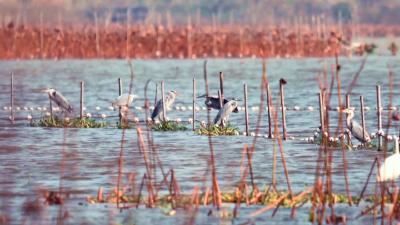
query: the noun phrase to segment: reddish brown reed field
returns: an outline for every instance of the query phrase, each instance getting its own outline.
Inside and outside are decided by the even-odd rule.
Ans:
[[[12,22],[0,28],[0,59],[42,59],[81,58],[192,58],[215,57],[314,57],[333,56],[335,47],[339,40],[349,43],[351,38],[349,34],[354,33],[354,27],[322,26],[317,27],[305,26],[294,26],[290,28],[280,27],[259,27],[222,25],[218,26],[185,26],[166,28],[162,26],[150,25],[111,25],[106,27],[90,25],[84,26],[72,26],[61,28],[42,26],[15,26]],[[358,35],[400,35],[400,27],[378,26],[360,26],[356,28]]]

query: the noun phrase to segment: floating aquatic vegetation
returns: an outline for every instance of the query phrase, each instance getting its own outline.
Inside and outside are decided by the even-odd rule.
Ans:
[[[186,126],[175,121],[163,121],[159,123],[152,124],[151,127],[154,131],[184,131],[188,129]]]
[[[72,119],[67,118],[61,119],[58,118],[53,116],[54,117],[44,117],[38,121],[31,121],[31,126],[45,127],[64,128],[64,127],[71,128],[102,128],[107,126],[107,124],[105,121],[99,122],[94,119],[89,118],[85,118],[81,119],[80,118]]]
[[[227,126],[223,127],[222,127],[218,125],[208,124],[210,125],[201,125],[200,128],[195,131],[197,134],[202,135],[221,136],[225,135],[226,136],[230,136],[239,135],[239,129],[236,127],[234,127],[229,124]]]
[[[349,141],[347,136],[345,135],[347,134],[342,134],[337,137],[328,137],[326,133],[322,135],[319,131],[314,134],[314,137],[310,137],[306,139],[307,142],[312,143],[319,145],[324,145],[325,143],[328,147],[337,148],[341,148],[343,143],[344,148],[348,150],[357,150],[361,149],[376,150],[378,147],[378,143],[377,139],[373,139],[369,142],[362,145],[353,145],[351,141]]]
[[[121,123],[117,122],[117,126],[115,126],[119,129],[131,129],[136,127],[134,125],[130,123],[124,122]]]
[[[220,198],[223,203],[230,203],[234,204],[239,203],[245,203],[249,205],[268,205],[273,204],[280,200],[280,205],[285,208],[289,208],[296,207],[303,204],[312,202],[314,197],[315,203],[328,202],[332,204],[349,204],[349,198],[346,194],[334,193],[324,195],[322,200],[320,195],[313,195],[311,187],[292,195],[286,191],[278,191],[270,186],[267,186],[263,191],[259,191],[258,189],[248,192],[240,192],[239,190],[228,192],[220,192]],[[192,205],[196,202],[203,205],[208,205],[213,204],[213,199],[211,194],[207,192],[195,196],[192,194],[173,194],[159,195],[155,201],[155,206],[159,208],[168,208],[173,203],[176,208],[183,208]],[[124,193],[122,189],[118,195],[115,187],[110,193],[104,195],[101,187],[97,196],[87,196],[86,201],[91,204],[108,203],[116,203],[118,202],[128,204],[145,204],[148,196],[135,194],[129,192]],[[369,195],[362,198],[361,200],[365,202],[381,202],[380,196]],[[352,203],[357,202],[360,200],[358,196],[350,196]],[[392,203],[390,196],[384,196],[385,203]]]

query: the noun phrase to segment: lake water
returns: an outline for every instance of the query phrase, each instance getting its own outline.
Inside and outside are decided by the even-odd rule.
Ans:
[[[96,115],[103,113],[113,117],[119,114],[107,108],[118,94],[117,78],[123,79],[123,90],[127,93],[131,75],[128,64],[125,60],[80,60],[34,61],[0,61],[0,172],[0,215],[5,215],[9,224],[54,224],[60,212],[59,206],[45,207],[35,213],[27,213],[23,205],[39,196],[41,190],[58,191],[60,186],[71,195],[62,209],[69,214],[64,222],[68,224],[96,224],[113,223],[136,224],[170,224],[183,223],[189,218],[183,210],[178,210],[177,215],[173,217],[166,216],[160,209],[135,209],[120,211],[112,205],[86,205],[86,196],[95,194],[101,185],[107,192],[117,185],[118,162],[123,130],[112,128],[90,129],[64,129],[31,127],[25,118],[29,115],[38,118],[43,115],[36,107],[48,107],[48,97],[39,91],[46,87],[54,87],[67,97],[75,109],[79,109],[80,81],[85,81],[85,99],[86,111]],[[274,104],[278,104],[279,78],[287,79],[285,87],[285,101],[287,108],[287,131],[292,140],[284,141],[283,145],[292,187],[296,191],[301,191],[313,184],[319,146],[307,143],[304,139],[313,135],[319,124],[318,99],[319,84],[317,78],[327,64],[329,81],[333,59],[310,58],[306,59],[272,59],[267,61],[267,72],[270,83]],[[167,112],[170,119],[180,118],[185,122],[191,117],[192,91],[192,77],[196,77],[198,94],[204,94],[203,69],[203,60],[134,60],[133,65],[134,71],[133,90],[139,97],[131,108],[131,114],[144,120],[144,86],[147,80],[151,79],[148,90],[149,97],[153,102],[156,82],[164,81],[166,90],[177,90],[179,94],[174,105],[180,107]],[[182,192],[190,194],[195,186],[202,187],[210,155],[207,136],[198,136],[190,130],[178,132],[152,132],[165,171],[173,167]],[[351,94],[351,105],[356,107],[356,120],[360,121],[359,106],[359,95],[364,95],[365,105],[371,109],[366,112],[366,127],[371,132],[375,132],[377,127],[375,86],[379,84],[382,88],[382,105],[387,109],[389,98],[388,65],[394,73],[392,106],[400,107],[399,88],[400,57],[370,56]],[[251,131],[255,130],[258,112],[255,107],[260,104],[260,84],[262,68],[261,59],[213,59],[208,61],[208,76],[211,94],[216,94],[219,86],[218,73],[223,70],[225,77],[224,90],[225,96],[243,99],[243,83],[248,85],[250,124]],[[218,180],[223,191],[233,191],[240,179],[240,165],[243,146],[252,143],[254,137],[234,136],[213,137]],[[348,172],[352,195],[359,195],[373,161],[376,156],[382,158],[383,152],[360,150],[347,152]],[[261,137],[257,141],[253,162],[254,177],[260,188],[271,183],[273,147],[277,144],[272,140]],[[143,157],[139,152],[136,129],[125,130],[124,155],[124,183],[129,173],[135,173],[137,184],[145,172]],[[300,224],[307,223],[309,209],[307,205],[298,211],[295,221],[290,219],[290,210],[281,209],[272,220],[270,212],[253,221],[258,224],[270,222]],[[223,220],[207,215],[208,207],[201,208],[196,220],[196,224],[238,224],[248,221],[248,215],[260,206],[251,206],[242,210],[238,220]],[[342,66],[341,76],[342,93],[345,93],[354,75],[360,66],[362,58],[340,58]],[[335,192],[344,193],[344,186],[342,153],[338,150],[333,152],[333,188]],[[16,113],[17,121],[12,125],[8,119],[10,102],[10,72],[14,73],[15,105],[21,108]],[[351,223],[371,223],[372,217],[355,218],[362,208],[338,206],[338,211],[347,215]],[[231,116],[230,123],[244,132],[244,110]],[[277,179],[278,187],[282,190],[287,189],[281,161],[278,155]],[[207,120],[203,100],[198,100],[198,121]],[[260,130],[263,135],[267,132],[268,121],[264,110]],[[330,111],[331,124],[337,124],[338,112]],[[394,122],[389,134],[398,135],[398,124]],[[331,104],[334,109],[337,105],[337,97],[333,95]],[[383,113],[384,125],[387,120],[388,110]],[[105,119],[114,124],[116,117]],[[213,118],[218,112],[214,110],[210,113]],[[372,184],[366,192],[373,193]],[[297,105],[301,110],[292,110]]]

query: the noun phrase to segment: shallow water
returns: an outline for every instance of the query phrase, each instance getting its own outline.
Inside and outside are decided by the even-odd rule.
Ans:
[[[70,212],[66,223],[106,223],[110,221],[139,224],[160,223],[183,223],[187,218],[183,212],[174,217],[165,216],[159,209],[126,210],[121,213],[110,205],[86,205],[86,195],[95,195],[100,185],[107,191],[116,186],[122,130],[112,128],[90,129],[57,129],[30,127],[26,117],[30,113],[36,119],[44,113],[36,111],[28,112],[22,107],[48,107],[48,97],[38,91],[45,87],[53,87],[62,92],[70,101],[75,109],[79,108],[79,81],[85,81],[85,103],[87,111],[94,115],[104,113],[114,117],[118,113],[107,108],[118,93],[117,78],[122,77],[124,93],[128,91],[130,77],[129,66],[125,60],[63,60],[59,61],[0,61],[0,107],[0,170],[3,174],[0,178],[0,214],[7,215],[11,224],[21,224],[26,220],[39,220],[43,223],[53,224],[59,212],[59,207],[53,206],[42,209],[41,213],[27,214],[23,209],[23,204],[35,198],[40,190],[57,190],[60,186],[72,194],[63,210]],[[291,183],[294,190],[300,191],[314,183],[318,145],[305,143],[304,138],[312,136],[319,124],[318,99],[317,95],[319,88],[317,78],[325,63],[330,69],[333,59],[305,59],[272,59],[268,61],[267,72],[275,104],[279,103],[277,96],[279,78],[285,78],[288,82],[285,88],[285,101],[289,109],[287,113],[287,131],[292,140],[285,141],[283,145]],[[195,135],[192,131],[177,132],[152,132],[165,170],[173,168],[182,191],[190,194],[195,186],[202,187],[209,157],[208,137]],[[192,76],[196,76],[199,95],[204,93],[203,70],[203,60],[139,60],[133,62],[134,71],[133,90],[140,98],[134,102],[134,106],[143,106],[144,84],[151,77],[148,96],[153,102],[156,82],[165,81],[166,90],[178,90],[179,94],[175,106],[191,106]],[[352,93],[351,105],[359,108],[359,94],[363,94],[366,106],[371,108],[366,113],[366,124],[370,132],[376,131],[375,85],[380,84],[382,88],[382,104],[386,109],[389,101],[388,70],[386,66],[390,65],[394,73],[393,106],[399,107],[399,82],[400,62],[398,57],[370,56]],[[247,83],[249,90],[249,106],[258,106],[260,98],[261,61],[256,59],[217,59],[208,61],[208,70],[211,93],[215,94],[219,86],[218,73],[223,70],[225,77],[224,90],[225,96],[243,98],[243,84]],[[240,163],[244,144],[252,144],[253,136],[213,137],[219,183],[223,191],[232,191],[240,180]],[[382,157],[382,152],[360,150],[346,152],[351,192],[355,196],[360,192],[375,156]],[[274,141],[260,137],[257,142],[253,162],[254,177],[260,187],[270,184],[272,179],[272,160]],[[139,152],[136,129],[125,131],[124,154],[124,174],[135,173],[137,184],[145,172],[143,157]],[[346,91],[361,62],[362,58],[341,58],[342,70],[342,94]],[[341,151],[333,151],[333,190],[344,193],[343,163]],[[14,72],[15,86],[15,105],[22,108],[15,114],[19,119],[14,126],[8,120],[9,112],[2,108],[10,106],[9,85],[9,72]],[[296,220],[290,220],[290,210],[280,210],[271,222],[301,224],[307,222],[308,212],[306,207],[298,212]],[[199,224],[220,223],[227,224],[248,221],[246,215],[254,210],[250,207],[244,210],[238,220],[220,220],[200,213],[195,223]],[[183,122],[191,117],[191,110],[173,110],[167,113],[171,119],[182,118]],[[280,156],[278,156],[277,180],[279,189],[287,189]],[[231,115],[231,123],[244,131],[244,111]],[[257,119],[257,112],[250,108],[250,127],[254,132]],[[353,218],[360,212],[360,208],[352,207],[342,211]],[[145,120],[144,110],[132,107],[131,114]],[[267,130],[267,117],[264,109],[260,133],[265,134]],[[270,212],[254,221],[259,224],[270,222]],[[371,218],[366,217],[349,222],[371,224]],[[338,112],[330,111],[331,124],[336,124]],[[199,121],[206,120],[207,112],[201,109],[198,113]],[[398,134],[395,122],[389,133]],[[332,107],[337,107],[337,98],[332,96]],[[386,124],[388,111],[384,110],[383,120]],[[300,111],[289,110],[295,106],[300,106]],[[203,107],[203,100],[198,100],[198,106]],[[313,111],[305,110],[309,106],[315,107]],[[212,118],[216,115],[217,111],[211,111]],[[116,118],[107,118],[112,124]],[[355,118],[360,121],[358,110]],[[372,193],[372,184],[367,192]],[[207,207],[200,210],[207,213]],[[102,109],[96,110],[96,105]]]

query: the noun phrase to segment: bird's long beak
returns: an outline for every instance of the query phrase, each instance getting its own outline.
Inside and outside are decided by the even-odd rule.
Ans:
[[[45,93],[49,93],[50,91],[50,89],[46,88],[47,89],[43,89],[39,92]]]
[[[176,91],[175,94],[176,92],[176,96],[179,96],[180,94],[181,93]]]

